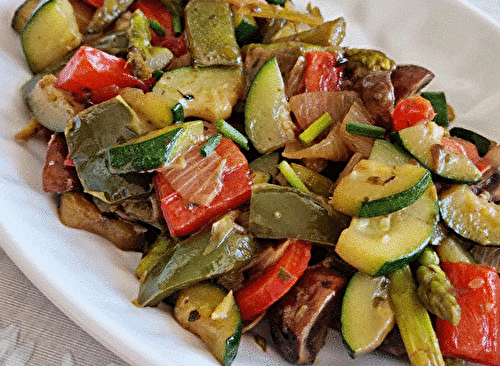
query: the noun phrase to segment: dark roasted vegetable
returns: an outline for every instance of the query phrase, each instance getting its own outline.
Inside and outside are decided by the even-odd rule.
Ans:
[[[113,23],[122,13],[126,11],[133,2],[133,0],[105,0],[102,6],[96,10],[92,18],[85,31],[85,33],[90,34],[96,34],[101,33]]]
[[[86,198],[84,194],[75,192],[62,193],[58,208],[58,212],[59,218],[64,225],[74,228],[88,231],[100,235],[111,242],[122,250],[131,251],[142,251],[145,246],[148,242],[148,231],[146,227],[138,223],[127,222],[118,218],[114,218],[102,213],[95,204]]]
[[[397,65],[397,66],[391,75],[391,81],[394,86],[395,102],[396,103],[410,95],[418,92],[433,80],[434,74],[429,70],[421,66],[415,65]]]
[[[268,312],[271,323],[271,333],[274,343],[282,357],[294,364],[312,364],[325,341],[328,329],[329,319],[334,309],[334,303],[339,303],[347,280],[337,272],[322,264],[318,264],[307,269],[292,289],[277,303]]]

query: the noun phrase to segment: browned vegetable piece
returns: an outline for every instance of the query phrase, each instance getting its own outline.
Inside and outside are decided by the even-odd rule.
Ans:
[[[365,106],[369,112],[376,125],[388,128],[391,126],[392,120],[392,110],[394,106],[395,99],[394,88],[391,79],[391,72],[387,71],[375,71],[370,73],[355,83],[354,88],[359,94]]]
[[[395,102],[396,104],[401,100],[419,91],[432,81],[435,75],[429,70],[423,67],[416,65],[398,65],[391,75],[391,80],[394,87]]]
[[[58,208],[58,214],[61,222],[68,227],[85,230],[101,236],[110,241],[120,249],[127,251],[142,251],[147,242],[148,230],[143,226],[137,223],[128,222],[103,214],[94,203],[87,199],[83,193],[72,192],[62,193]]]
[[[64,192],[75,191],[81,191],[81,186],[74,167],[66,165],[65,162],[68,152],[66,143],[63,137],[57,133],[53,133],[48,144],[47,153],[42,175],[43,187],[44,192],[56,193],[60,194]]]
[[[289,362],[296,364],[312,364],[324,343],[327,334],[330,317],[335,308],[335,300],[341,300],[346,282],[344,277],[324,264],[321,263],[307,269],[298,282],[269,312],[271,324],[271,335],[280,354]]]

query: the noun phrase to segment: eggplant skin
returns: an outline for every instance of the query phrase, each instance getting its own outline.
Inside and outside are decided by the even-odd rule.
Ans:
[[[269,316],[272,339],[278,351],[285,360],[294,364],[312,364],[321,348],[324,344],[335,307],[341,301],[335,301],[342,298],[347,278],[321,263],[307,269],[297,284],[276,304],[270,309]]]

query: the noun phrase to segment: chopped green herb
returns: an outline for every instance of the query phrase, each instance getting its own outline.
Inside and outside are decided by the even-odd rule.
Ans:
[[[152,77],[157,81],[163,76],[164,72],[161,70],[154,70],[152,73]]]
[[[278,274],[279,279],[284,282],[286,282],[294,278],[294,276],[288,272],[285,268],[281,267],[280,268]]]
[[[206,157],[212,154],[219,144],[222,138],[222,135],[218,134],[213,134],[215,135],[210,136],[204,144],[200,149],[200,154],[204,157]]]
[[[156,35],[160,37],[164,37],[166,34],[165,30],[163,28],[158,21],[154,19],[148,18],[149,27],[151,28]]]
[[[249,150],[248,138],[228,123],[222,119],[216,121],[216,127],[225,137],[229,138],[234,142],[244,149]]]
[[[326,112],[315,121],[305,130],[299,135],[299,140],[305,145],[310,145],[314,140],[318,136],[330,126],[333,122],[328,112]]]
[[[369,137],[376,138],[384,138],[386,131],[384,128],[364,123],[354,122],[351,121],[346,123],[346,130],[350,133],[356,135]]]
[[[178,102],[178,103],[175,104],[171,109],[173,117],[173,123],[182,123],[184,120],[184,108],[182,104]]]
[[[309,193],[308,189],[295,172],[292,168],[287,161],[283,160],[278,166],[278,167],[280,171],[290,184],[293,187],[301,190],[305,192]]]

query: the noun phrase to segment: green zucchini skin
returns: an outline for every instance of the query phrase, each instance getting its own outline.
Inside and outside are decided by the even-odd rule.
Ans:
[[[12,19],[11,26],[17,33],[21,34],[23,28],[38,4],[41,0],[25,0],[16,10],[14,14]]]
[[[163,164],[171,162],[192,146],[203,139],[203,121],[194,121],[180,124],[171,125],[159,130],[154,131],[122,144],[110,147],[106,151],[106,162],[111,172],[120,174],[134,172],[144,172],[156,169]]]
[[[234,360],[237,354],[240,342],[242,329],[242,321],[239,309],[231,292],[229,292],[221,287],[209,282],[203,282],[194,285],[183,290],[179,293],[174,310],[174,316],[181,325],[188,330],[200,336],[216,359],[224,366],[229,366]],[[222,314],[219,318],[217,315],[218,312]]]
[[[287,102],[285,94],[285,86],[276,57],[272,57],[264,63],[253,80],[248,93],[245,106],[245,129],[247,136],[259,153],[263,154],[271,152],[285,146],[286,142],[290,141],[295,138],[293,130],[294,129],[290,114],[287,108]]]
[[[23,28],[21,34],[21,44],[28,64],[32,72],[36,73],[42,70],[58,60],[72,50],[80,45],[82,36],[79,30],[73,9],[68,0],[42,0],[35,9]]]
[[[330,201],[335,209],[347,215],[359,217],[371,217],[389,214],[406,207],[418,200],[432,183],[431,173],[427,169],[410,164],[404,164],[395,166],[374,160],[363,159],[354,166],[352,172],[341,180],[337,186]]]
[[[451,136],[459,137],[470,142],[474,144],[478,150],[479,156],[484,156],[489,150],[492,145],[492,141],[481,135],[475,132],[465,128],[459,127],[454,127],[449,130]]]
[[[465,156],[446,150],[441,143],[441,138],[447,134],[447,130],[433,122],[426,122],[417,124],[411,127],[389,134],[390,141],[403,148],[424,166],[434,173],[450,182],[471,184],[482,180],[482,174],[478,168]]]
[[[354,218],[349,227],[342,232],[335,248],[337,254],[348,263],[362,272],[375,277],[385,275],[404,267],[416,258],[429,242],[437,224],[438,214],[437,194],[435,186],[431,184],[422,197],[409,206],[388,215],[366,218]]]
[[[380,345],[387,335],[393,328],[395,323],[394,313],[391,307],[388,295],[388,280],[385,276],[377,277],[372,277],[357,271],[348,283],[343,299],[341,313],[341,331],[344,343],[347,345],[349,352],[352,358],[370,352]]]

